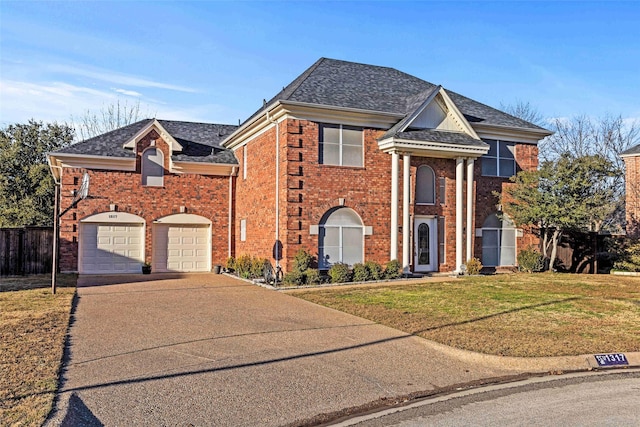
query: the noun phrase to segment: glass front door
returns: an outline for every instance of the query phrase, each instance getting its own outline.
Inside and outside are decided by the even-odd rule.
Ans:
[[[414,271],[419,272],[426,272],[437,271],[438,260],[437,259],[437,218],[417,218],[414,225]]]

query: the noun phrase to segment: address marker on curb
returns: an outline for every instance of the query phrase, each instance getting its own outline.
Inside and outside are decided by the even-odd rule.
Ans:
[[[609,354],[598,354],[594,355],[596,361],[599,366],[612,366],[625,365],[629,365],[628,361],[626,357],[623,353],[611,353]]]

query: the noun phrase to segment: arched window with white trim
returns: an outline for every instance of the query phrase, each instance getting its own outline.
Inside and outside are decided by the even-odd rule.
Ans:
[[[362,263],[364,256],[364,228],[362,220],[356,212],[349,208],[344,208],[333,209],[327,212],[323,217],[319,225],[319,264],[321,269],[327,269],[336,263],[344,263],[351,266],[357,263]]]
[[[489,267],[504,266],[512,266],[516,265],[516,229],[514,224],[507,215],[503,214],[501,219],[496,213],[493,213],[486,218],[483,224],[482,231],[482,264]]]
[[[435,175],[433,169],[429,166],[423,165],[418,168],[416,176],[416,195],[415,199],[417,204],[435,204]]]
[[[153,147],[144,151],[142,155],[142,186],[156,186],[163,187],[164,165],[164,157],[162,151],[157,148]]]

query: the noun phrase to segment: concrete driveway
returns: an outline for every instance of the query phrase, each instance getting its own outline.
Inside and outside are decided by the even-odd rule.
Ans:
[[[511,374],[515,371],[491,364],[473,363],[434,348],[426,341],[360,318],[315,305],[285,294],[264,289],[223,275],[191,274],[187,275],[151,275],[151,281],[137,282],[142,276],[114,277],[82,277],[79,282],[78,299],[70,331],[70,342],[57,409],[47,425],[254,426],[300,425],[324,420],[323,414],[335,415],[354,407],[362,407],[390,399],[487,378]]]

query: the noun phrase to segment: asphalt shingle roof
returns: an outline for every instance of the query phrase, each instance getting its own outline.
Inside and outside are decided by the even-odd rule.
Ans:
[[[640,144],[637,145],[632,147],[626,150],[621,152],[620,155],[633,155],[640,154]]]
[[[383,112],[402,115],[410,114],[428,95],[436,85],[392,68],[357,63],[325,58],[321,58],[267,103],[269,106],[279,100],[283,100]],[[456,105],[469,122],[531,129],[544,130],[543,128],[451,91],[447,90]],[[261,107],[249,120],[261,112]]]
[[[171,157],[175,161],[183,161],[228,164],[237,164],[237,160],[231,151],[221,146],[221,142],[238,127],[234,125],[213,124],[162,120],[157,120],[162,126],[183,148],[182,152],[177,152]],[[123,145],[142,129],[151,123],[154,119],[146,119],[83,141],[57,151],[55,153],[79,154],[125,158],[134,158],[135,154],[131,150],[123,148]]]
[[[489,146],[481,140],[476,139],[464,133],[458,132],[431,130],[410,130],[402,132],[395,133],[394,136],[400,139],[420,141],[429,141],[447,143],[454,145],[485,147]]]

